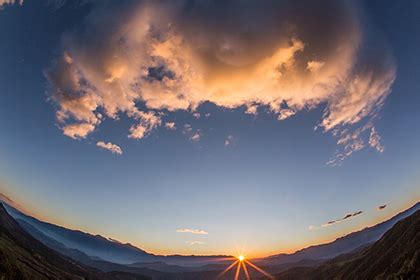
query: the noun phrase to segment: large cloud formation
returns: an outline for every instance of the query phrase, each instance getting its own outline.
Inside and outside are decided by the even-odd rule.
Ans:
[[[64,36],[62,53],[47,72],[52,99],[57,106],[57,118],[65,134],[74,138],[86,138],[106,117],[115,119],[124,114],[133,119],[133,125],[128,132],[130,138],[141,139],[162,124],[161,115],[184,109],[193,114],[203,102],[210,102],[225,108],[244,108],[246,113],[256,114],[258,107],[265,106],[280,120],[287,119],[302,110],[309,110],[322,106],[324,113],[316,127],[332,133],[343,148],[329,163],[335,166],[354,152],[364,147],[366,142],[381,152],[383,148],[373,122],[390,91],[395,75],[395,68],[386,50],[377,51],[372,56],[365,48],[367,43],[358,9],[351,1],[328,0],[324,1],[297,1],[191,0],[167,1],[98,1],[92,4],[92,9],[82,28]],[[364,131],[370,139],[363,140]]]

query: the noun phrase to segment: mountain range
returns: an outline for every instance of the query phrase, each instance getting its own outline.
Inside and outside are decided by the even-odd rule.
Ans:
[[[322,280],[335,279],[397,279],[412,280],[419,279],[420,275],[420,210],[417,210],[414,214],[396,223],[381,239],[371,246],[362,250],[339,256],[316,267],[296,267],[278,275],[276,279],[289,280],[300,279],[307,280],[324,279]]]
[[[46,246],[34,238],[24,230],[20,226],[7,212],[3,205],[4,204],[0,204],[0,278],[3,279],[94,279],[114,280],[112,279],[150,279],[139,274],[132,274],[121,272],[109,273],[104,273],[98,270],[83,265],[72,259],[60,254]]]
[[[359,248],[373,243],[381,238],[383,234],[393,227],[397,222],[409,216],[420,209],[420,202],[418,202],[410,208],[396,215],[390,219],[371,227],[367,227],[361,230],[346,235],[328,243],[312,246],[299,250],[292,254],[280,254],[268,257],[259,262],[266,265],[285,263],[291,263],[310,259],[315,260],[324,259],[328,259],[350,252]]]
[[[147,252],[130,244],[126,244],[101,236],[70,229],[42,221],[19,211],[3,200],[1,211],[2,218],[2,226],[11,224],[15,226],[4,229],[12,237],[14,231],[19,232],[18,236],[25,236],[20,239],[32,239],[25,244],[38,243],[37,248],[42,248],[41,252],[36,254],[43,255],[46,249],[60,256],[63,261],[58,263],[65,267],[70,266],[71,272],[86,273],[88,279],[128,279],[145,279],[136,277],[148,277],[156,279],[212,279],[231,262],[232,256],[183,256],[177,255],[165,256],[155,255]],[[299,273],[304,273],[320,266],[328,266],[330,261],[334,264],[343,259],[347,262],[368,249],[401,220],[412,215],[420,208],[420,202],[386,221],[339,238],[332,242],[308,247],[291,254],[279,254],[253,261],[272,275],[279,274],[291,268],[299,267]],[[12,246],[8,245],[6,249],[14,246],[19,247],[22,242],[18,241]],[[30,246],[23,246],[25,251],[31,250]],[[53,267],[61,267],[54,264]],[[333,273],[328,269],[328,273]]]

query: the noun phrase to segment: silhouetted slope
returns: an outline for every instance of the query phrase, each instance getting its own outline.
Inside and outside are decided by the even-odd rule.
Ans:
[[[106,277],[98,277],[97,273],[89,270],[70,260],[63,257],[41,243],[25,232],[18,224],[6,211],[2,204],[0,204],[0,271],[1,279],[106,279]]]
[[[28,233],[33,237],[48,247],[56,251],[73,259],[82,263],[87,264],[95,258],[89,256],[78,250],[68,248],[63,244],[45,235],[34,227],[23,220],[17,219],[18,224]]]
[[[108,239],[99,235],[94,235],[76,230],[72,230],[59,226],[41,221],[25,214],[8,205],[6,205],[7,210],[14,219],[21,220],[25,222],[36,229],[44,235],[62,244],[66,247],[78,250],[90,256],[95,256],[101,259],[117,263],[130,263],[142,261],[153,261],[155,256],[144,251],[130,244],[124,244],[114,241]]]
[[[123,272],[116,272],[104,273],[92,268],[84,266],[60,254],[38,241],[24,230],[8,213],[0,202],[0,279],[76,279],[131,280],[140,280],[151,279],[145,275]],[[56,246],[63,246],[52,239],[45,242],[51,242]]]
[[[259,263],[264,265],[271,264],[277,264],[293,262],[297,262],[301,260],[310,259],[316,260],[317,259],[328,259],[346,253],[350,252],[362,246],[373,243],[381,238],[383,234],[393,227],[400,220],[412,214],[420,208],[420,203],[416,203],[414,206],[400,213],[388,220],[371,227],[368,227],[359,231],[351,233],[332,242],[308,247],[291,254],[281,254],[262,259]]]
[[[278,279],[286,280],[299,279],[414,279],[420,279],[420,209],[412,215],[399,222],[378,241],[370,247],[361,252],[338,257],[318,267],[312,268],[295,268],[278,275]]]
[[[5,203],[5,206],[10,215],[20,223],[28,233],[49,247],[86,264],[90,264],[90,260],[95,260],[104,261],[110,263],[126,264],[141,263],[149,263],[164,262],[169,265],[192,266],[200,266],[213,263],[217,263],[228,256],[183,256],[179,255],[167,256],[161,256],[150,254],[128,243],[124,244],[114,240],[103,237],[99,235],[94,235],[77,230],[73,230],[52,224],[44,222],[25,214]]]

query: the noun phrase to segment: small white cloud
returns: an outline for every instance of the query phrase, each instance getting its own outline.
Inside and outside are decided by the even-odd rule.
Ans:
[[[186,241],[185,243],[191,246],[198,245],[206,244],[204,242],[200,241]]]
[[[117,145],[110,142],[106,143],[102,141],[98,141],[96,144],[97,146],[110,151],[114,154],[122,155],[121,154],[123,153],[121,148]]]
[[[385,149],[385,148],[381,143],[381,137],[377,132],[374,126],[373,128],[372,126],[369,139],[369,145],[373,148],[375,148],[378,152],[383,153]]]
[[[177,229],[176,232],[181,233],[189,233],[199,235],[206,235],[209,233],[201,229],[193,229],[183,228],[181,229]]]
[[[186,124],[184,125],[183,134],[187,134],[192,132],[192,126],[190,124]]]
[[[184,135],[188,135],[190,140],[195,141],[193,142],[198,142],[201,138],[202,135],[200,129],[194,130],[190,124],[185,124],[182,132]]]
[[[198,131],[194,133],[190,138],[191,140],[196,142],[200,140],[201,136],[200,132]]]
[[[320,228],[312,225],[311,224],[308,228],[308,230],[312,230],[310,231],[315,230],[319,229]]]
[[[166,122],[165,124],[165,128],[166,128],[170,130],[175,130],[176,128],[176,126],[174,122]]]
[[[227,146],[232,146],[236,145],[237,140],[236,139],[233,135],[228,135],[226,139],[225,140],[224,144],[227,148]]]

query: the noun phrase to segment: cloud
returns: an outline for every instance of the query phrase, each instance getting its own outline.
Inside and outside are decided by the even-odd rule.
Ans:
[[[316,127],[339,136],[337,141],[351,134],[366,120],[372,121],[384,103],[395,78],[395,67],[385,44],[379,44],[384,48],[371,55],[364,46],[375,36],[366,36],[358,6],[350,1],[329,0],[318,3],[308,0],[301,4],[290,1],[250,1],[232,0],[227,4],[222,1],[146,1],[93,3],[91,12],[84,21],[84,28],[67,34],[63,38],[62,55],[58,57],[45,73],[49,81],[51,100],[57,105],[57,116],[60,126],[66,126],[70,120],[96,127],[100,125],[103,118],[118,119],[118,115],[125,114],[135,122],[129,130],[129,138],[140,139],[146,136],[161,123],[151,123],[138,116],[139,107],[145,108],[145,114],[169,114],[179,110],[194,112],[202,103],[209,102],[223,108],[235,109],[245,106],[246,113],[255,115],[261,106],[268,107],[278,120],[284,120],[303,110],[322,108],[325,112]],[[338,162],[364,147],[362,137],[345,144],[337,154]],[[380,151],[382,146],[373,142],[379,137],[375,134],[371,146]],[[318,30],[324,30],[321,37]]]
[[[63,132],[63,134],[70,137],[74,139],[77,139],[84,138],[96,128],[93,124],[85,123],[80,123],[78,124],[71,124],[67,125],[62,128]]]
[[[209,233],[205,231],[200,229],[193,229],[183,228],[181,229],[177,229],[176,232],[181,233],[189,233],[199,235],[206,235]]]
[[[129,130],[129,138],[137,139],[141,139],[147,136],[152,130],[161,125],[161,118],[155,114],[156,113],[150,111],[148,112],[143,112],[135,110],[134,109],[134,113],[129,113],[134,115],[137,120],[137,124],[132,125]]]
[[[190,140],[196,142],[200,141],[202,134],[200,130],[201,129],[194,130],[190,124],[185,124],[183,130],[183,134],[188,135]]]
[[[306,69],[310,71],[311,72],[316,72],[320,70],[324,64],[324,62],[320,61],[309,61],[308,60]]]
[[[225,140],[224,145],[227,146],[232,146],[236,145],[237,139],[232,135],[228,135],[226,139]]]
[[[341,219],[344,220],[345,220],[359,215],[363,213],[363,211],[358,211],[356,212],[347,214]]]
[[[318,229],[327,227],[340,223],[344,221],[355,217],[362,214],[364,212],[362,211],[357,211],[355,212],[349,213],[343,216],[343,218],[338,219],[329,221],[326,223],[319,226],[315,226],[311,225],[308,227],[308,230],[318,230]]]
[[[117,145],[110,142],[106,143],[102,141],[98,141],[96,144],[97,146],[110,151],[114,154],[116,154],[121,155],[123,152],[121,148]]]
[[[190,138],[191,140],[196,142],[200,140],[201,136],[200,132],[198,131],[194,133],[193,133],[191,137]]]
[[[385,149],[385,148],[381,143],[381,138],[379,134],[377,132],[375,128],[376,127],[372,127],[370,134],[369,141],[369,145],[373,148],[375,148],[378,152],[383,153]]]
[[[0,0],[0,10],[1,10],[7,5],[14,5],[16,3],[20,5],[23,5],[24,0]]]
[[[381,205],[377,207],[377,210],[382,210],[386,208],[388,206],[385,204],[383,205]]]
[[[165,125],[166,128],[170,130],[175,130],[176,128],[176,124],[173,122],[166,122]]]
[[[256,105],[247,105],[247,109],[245,111],[246,114],[255,115],[259,114],[258,113],[258,106]]]
[[[315,230],[319,229],[319,227],[311,225],[308,227],[308,230],[312,230],[310,231]]]
[[[186,241],[185,243],[191,246],[197,245],[201,245],[206,243],[205,242],[199,241]]]
[[[369,121],[364,125],[352,131],[343,130],[345,131],[336,130],[332,133],[337,137],[337,144],[343,146],[342,151],[336,153],[334,157],[327,162],[328,165],[334,166],[338,166],[342,164],[344,160],[353,154],[353,153],[362,149],[366,146],[364,139],[364,135],[370,131],[369,139],[368,142],[370,146],[376,148],[379,152],[384,151],[384,147],[380,143],[380,137],[377,133],[372,121]]]

